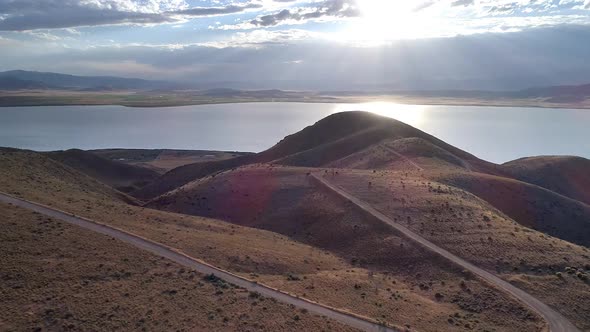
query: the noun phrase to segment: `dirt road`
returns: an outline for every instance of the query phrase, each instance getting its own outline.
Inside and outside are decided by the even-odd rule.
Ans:
[[[453,254],[441,248],[402,225],[393,221],[393,220],[377,210],[367,203],[350,194],[339,187],[331,183],[320,175],[312,174],[313,179],[318,181],[322,185],[338,195],[351,202],[374,217],[398,230],[404,236],[431,251],[442,256],[450,261],[475,274],[497,288],[511,295],[543,317],[547,323],[551,332],[579,332],[579,330],[564,317],[560,314],[545,304],[534,297],[491,273],[484,270]]]
[[[266,297],[270,298],[305,309],[312,313],[328,317],[347,325],[361,330],[375,332],[394,332],[394,330],[375,323],[357,316],[339,311],[324,305],[290,295],[280,291],[244,278],[195,259],[175,249],[119,229],[102,224],[36,203],[16,198],[0,192],[0,202],[8,203],[40,213],[89,230],[112,237],[154,254],[168,259],[189,268],[204,274],[213,274],[227,282],[253,292],[257,292]]]

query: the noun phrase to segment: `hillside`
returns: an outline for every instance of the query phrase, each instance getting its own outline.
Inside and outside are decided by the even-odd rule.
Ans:
[[[26,80],[21,79],[13,77],[4,77],[0,76],[0,90],[22,90],[35,89],[35,90],[42,89],[46,89],[50,87],[48,85],[41,82]]]
[[[590,209],[586,204],[537,185],[517,180],[509,167],[486,162],[420,131],[395,121],[361,113],[343,114],[323,120],[299,133],[289,136],[272,148],[254,157],[273,155],[270,163],[259,163],[232,167],[208,177],[204,171],[195,179],[150,201],[147,206],[155,209],[225,220],[236,224],[278,232],[294,239],[331,252],[361,266],[384,270],[396,274],[427,273],[419,263],[425,261],[432,263],[434,257],[425,258],[414,247],[382,224],[374,223],[347,202],[341,202],[311,180],[310,174],[319,174],[445,249],[478,265],[501,275],[504,279],[518,283],[584,328],[590,328],[590,321],[579,313],[589,309],[590,284],[574,278],[574,282],[560,283],[558,278],[572,268],[585,269],[590,258],[587,247],[590,236]],[[556,288],[560,284],[560,293],[576,299],[564,304],[552,293],[543,290]],[[353,133],[340,129],[347,126]]]
[[[162,174],[175,168],[194,163],[217,161],[229,159],[244,155],[248,155],[252,153],[240,152],[220,151],[198,150],[184,150],[162,149],[101,149],[97,150],[90,150],[92,153],[107,159],[122,163],[139,166],[151,169]]]
[[[544,98],[547,102],[556,103],[570,103],[581,102],[590,99],[590,84],[586,84],[582,85],[567,85],[544,87],[531,88],[512,93],[511,95],[520,98]]]
[[[35,89],[41,86],[48,86],[57,89],[93,89],[100,88],[101,90],[105,88],[114,89],[131,90],[159,88],[172,85],[170,83],[158,81],[151,81],[139,79],[103,76],[79,76],[55,73],[18,70],[0,72],[0,79],[10,79],[14,82],[23,81],[32,82],[28,88]]]
[[[540,156],[534,157],[524,158],[509,162],[502,165],[511,175],[520,180],[540,186],[579,201],[590,204],[590,164],[590,160],[581,157],[565,156]]]
[[[36,153],[11,149],[0,160],[0,166],[9,176],[0,177],[0,191],[7,192],[111,225],[177,248],[183,252],[225,269],[288,292],[381,321],[400,328],[406,325],[421,331],[453,331],[468,324],[471,328],[504,331],[510,331],[514,326],[533,331],[542,330],[543,324],[539,318],[518,303],[477,280],[468,277],[451,265],[446,264],[400,238],[379,224],[370,222],[360,230],[364,233],[355,247],[363,250],[355,253],[347,249],[344,242],[336,246],[326,246],[325,239],[343,236],[353,239],[357,236],[348,234],[363,217],[348,209],[342,210],[341,202],[324,195],[307,197],[313,202],[317,198],[325,197],[318,201],[326,210],[309,211],[311,220],[323,238],[315,242],[306,240],[304,231],[301,238],[283,235],[259,229],[230,224],[219,220],[171,213],[128,205],[100,192],[105,186],[78,172]],[[382,239],[392,253],[403,243],[404,249],[392,258],[387,258],[387,249],[374,256],[370,254],[371,248],[376,248]],[[353,213],[348,221],[339,217],[338,211]],[[175,288],[179,293],[195,297],[192,291]],[[69,176],[58,176],[61,168],[70,170]],[[70,256],[85,247],[81,240]],[[153,299],[160,301],[160,296],[170,295],[150,293]],[[333,227],[343,226],[338,236],[333,231]],[[463,284],[470,288],[466,293],[459,285],[464,278]],[[296,178],[306,180],[305,173],[298,172]],[[408,262],[407,266],[393,264],[396,260]],[[308,322],[308,317],[298,314],[304,323]],[[360,256],[360,252],[368,254],[366,260]],[[322,226],[325,217],[329,224]],[[195,311],[206,310],[199,306]],[[510,319],[507,325],[507,311]]]
[[[134,196],[143,199],[151,199],[192,181],[217,172],[226,170],[249,164],[270,162],[283,165],[310,167],[321,167],[387,139],[417,137],[448,150],[454,154],[466,160],[472,160],[483,167],[488,167],[486,162],[480,160],[473,156],[415,128],[396,120],[365,112],[345,112],[334,114],[299,132],[288,136],[269,149],[254,155],[250,155],[222,161],[187,165],[174,169],[149,185],[133,193]]]
[[[410,236],[406,229],[429,243],[511,283],[554,309],[582,330],[589,330],[590,293],[589,270],[590,206],[557,191],[580,197],[585,191],[575,191],[576,178],[584,179],[586,161],[568,158],[531,158],[500,165],[489,163],[399,121],[361,112],[335,114],[285,138],[267,151],[222,160],[190,164],[173,169],[133,194],[157,195],[143,206],[82,171],[81,158],[94,167],[105,160],[84,159],[89,152],[70,151],[75,157],[71,167],[38,153],[5,148],[0,155],[0,191],[23,197],[138,234],[170,246],[213,265],[293,294],[403,329],[429,331],[485,330],[506,331],[544,331],[547,325],[537,314],[493,283],[484,282],[473,270],[450,259]],[[112,162],[124,154],[137,161],[155,158],[156,152],[112,150]],[[342,196],[326,182],[352,196]],[[531,182],[544,180],[543,187]],[[369,213],[362,205],[378,211]]]
[[[79,171],[112,187],[123,192],[129,192],[142,187],[148,184],[160,175],[156,172],[147,168],[122,163],[104,158],[92,153],[76,149],[72,149],[65,151],[58,151],[46,153],[48,157]]]
[[[0,190],[13,195],[27,197],[34,199],[52,197],[48,192],[60,193],[66,192],[83,197],[89,195],[102,199],[114,200],[133,204],[137,204],[136,200],[73,168],[49,158],[42,154],[31,151],[8,148],[0,148]]]
[[[413,274],[432,275],[432,267],[444,269],[442,262],[417,248],[384,225],[373,221],[315,185],[307,174],[315,169],[260,165],[253,165],[240,168],[190,183],[149,203],[149,207],[186,214],[205,216],[224,220],[241,225],[269,230],[280,233],[302,242],[328,250],[360,266],[387,271],[391,274],[411,279]],[[587,250],[522,226],[499,212],[489,204],[461,190],[432,182],[427,183],[418,171],[393,172],[353,171],[338,169],[320,173],[385,212],[392,211],[394,218],[407,224],[445,248],[482,266],[506,275],[507,280],[514,277],[541,279],[540,283],[552,284],[555,273],[569,266],[583,266],[588,259]],[[585,301],[590,298],[590,286],[584,286],[584,282],[576,282],[562,288],[562,293],[574,294],[581,299],[569,303],[565,306],[557,304],[558,300],[550,295],[537,293],[553,303],[564,313],[582,324],[590,323],[577,313],[586,308]],[[424,267],[425,261],[431,268]]]
[[[176,330],[222,331],[227,330],[245,331],[251,329],[262,331],[295,330],[321,330],[356,331],[344,325],[262,297],[255,297],[243,290],[223,283],[208,281],[206,276],[186,269],[175,263],[170,263],[127,244],[114,241],[108,236],[98,234],[16,207],[0,203],[0,226],[4,231],[0,235],[2,294],[0,305],[3,316],[0,322],[0,329],[6,331],[19,330]]]
[[[463,189],[485,200],[504,213],[525,226],[583,246],[590,247],[590,206],[581,202],[563,196],[554,192],[528,183],[506,178],[474,173],[476,174],[444,174],[431,177],[439,181]]]

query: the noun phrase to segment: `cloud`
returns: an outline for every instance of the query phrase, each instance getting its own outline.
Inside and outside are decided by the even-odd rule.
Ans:
[[[590,63],[586,60],[590,47],[579,40],[590,40],[590,26],[562,26],[502,34],[484,34],[446,38],[401,41],[372,48],[362,48],[328,41],[319,36],[307,36],[305,30],[294,34],[290,29],[280,32],[260,29],[255,32],[239,32],[234,37],[235,43],[211,45],[108,45],[83,49],[69,49],[34,55],[27,52],[16,52],[10,56],[0,52],[0,66],[5,69],[22,68],[94,75],[114,75],[155,79],[185,80],[198,83],[205,87],[215,85],[211,82],[243,82],[243,87],[264,88],[341,90],[374,89],[390,90],[405,89],[516,89],[539,85],[578,84],[586,82],[590,74]]]
[[[0,0],[0,31],[20,31],[40,29],[52,29],[91,26],[126,24],[157,24],[178,22],[186,18],[230,14],[242,12],[251,9],[261,8],[263,6],[255,3],[235,4],[218,7],[196,7],[190,8],[184,0],[91,0]]]
[[[360,16],[360,10],[359,10],[355,0],[325,0],[313,7],[302,7],[294,9],[284,9],[278,12],[271,14],[257,17],[257,18],[249,22],[252,26],[263,27],[275,26],[287,21],[295,21],[304,22],[310,20],[315,20],[323,18],[337,18],[356,17]]]
[[[190,16],[206,16],[221,15],[238,13],[243,12],[248,9],[256,9],[264,7],[261,4],[253,3],[242,5],[230,5],[223,7],[196,7],[173,12],[170,13],[175,14]]]
[[[470,6],[474,4],[474,0],[456,0],[451,3],[452,8],[453,7],[460,6]]]

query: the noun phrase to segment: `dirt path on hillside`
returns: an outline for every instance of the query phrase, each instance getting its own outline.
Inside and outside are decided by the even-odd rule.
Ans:
[[[203,274],[213,274],[227,282],[253,292],[257,292],[266,297],[275,299],[281,302],[294,305],[302,309],[306,309],[312,313],[330,318],[346,325],[366,331],[377,332],[394,332],[394,330],[375,323],[361,317],[339,311],[333,308],[301,298],[293,296],[276,289],[258,283],[220,269],[189,256],[175,249],[128,232],[83,218],[52,208],[36,203],[16,198],[0,192],[0,202],[8,203],[40,213],[89,230],[115,238],[138,248],[168,259]]]
[[[409,163],[413,166],[418,170],[420,171],[424,171],[424,169],[419,165],[407,157],[400,153],[396,151],[390,147],[384,144],[381,144],[381,147],[385,148],[385,149],[399,157]]]
[[[319,175],[312,174],[312,178],[316,180],[323,186],[340,196],[351,202],[364,211],[399,231],[402,235],[429,250],[445,258],[480,277],[497,288],[509,294],[536,312],[543,317],[548,325],[551,332],[579,332],[579,330],[563,316],[536,298],[491,273],[484,270],[453,254],[441,248],[417,234],[401,224],[395,222],[389,217],[378,211],[369,204],[359,199],[333,184]]]

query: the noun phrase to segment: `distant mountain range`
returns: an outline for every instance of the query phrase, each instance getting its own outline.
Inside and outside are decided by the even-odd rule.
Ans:
[[[10,71],[0,72],[0,90],[10,91],[21,90],[71,90],[84,92],[126,90],[162,92],[177,90],[200,90],[196,92],[199,96],[220,97],[238,97],[243,96],[263,98],[281,98],[296,97],[303,92],[276,90],[264,90],[217,88],[225,83],[212,83],[208,85],[177,82],[146,80],[142,79],[105,76],[79,76],[57,73],[14,70]],[[338,96],[403,95],[407,96],[426,97],[476,98],[485,99],[509,98],[516,99],[543,99],[548,102],[557,103],[574,103],[590,99],[590,84],[583,85],[570,85],[528,88],[524,90],[510,91],[448,90],[401,91],[397,90],[387,91],[382,89],[374,91],[336,91],[314,92],[315,95]],[[233,87],[232,82],[225,82],[226,87]],[[311,93],[306,91],[306,95]]]
[[[38,89],[56,89],[79,90],[144,90],[170,88],[175,88],[179,85],[176,83],[161,81],[154,81],[132,78],[127,78],[104,76],[79,76],[46,72],[40,72],[17,70],[0,72],[0,89],[7,90]]]

